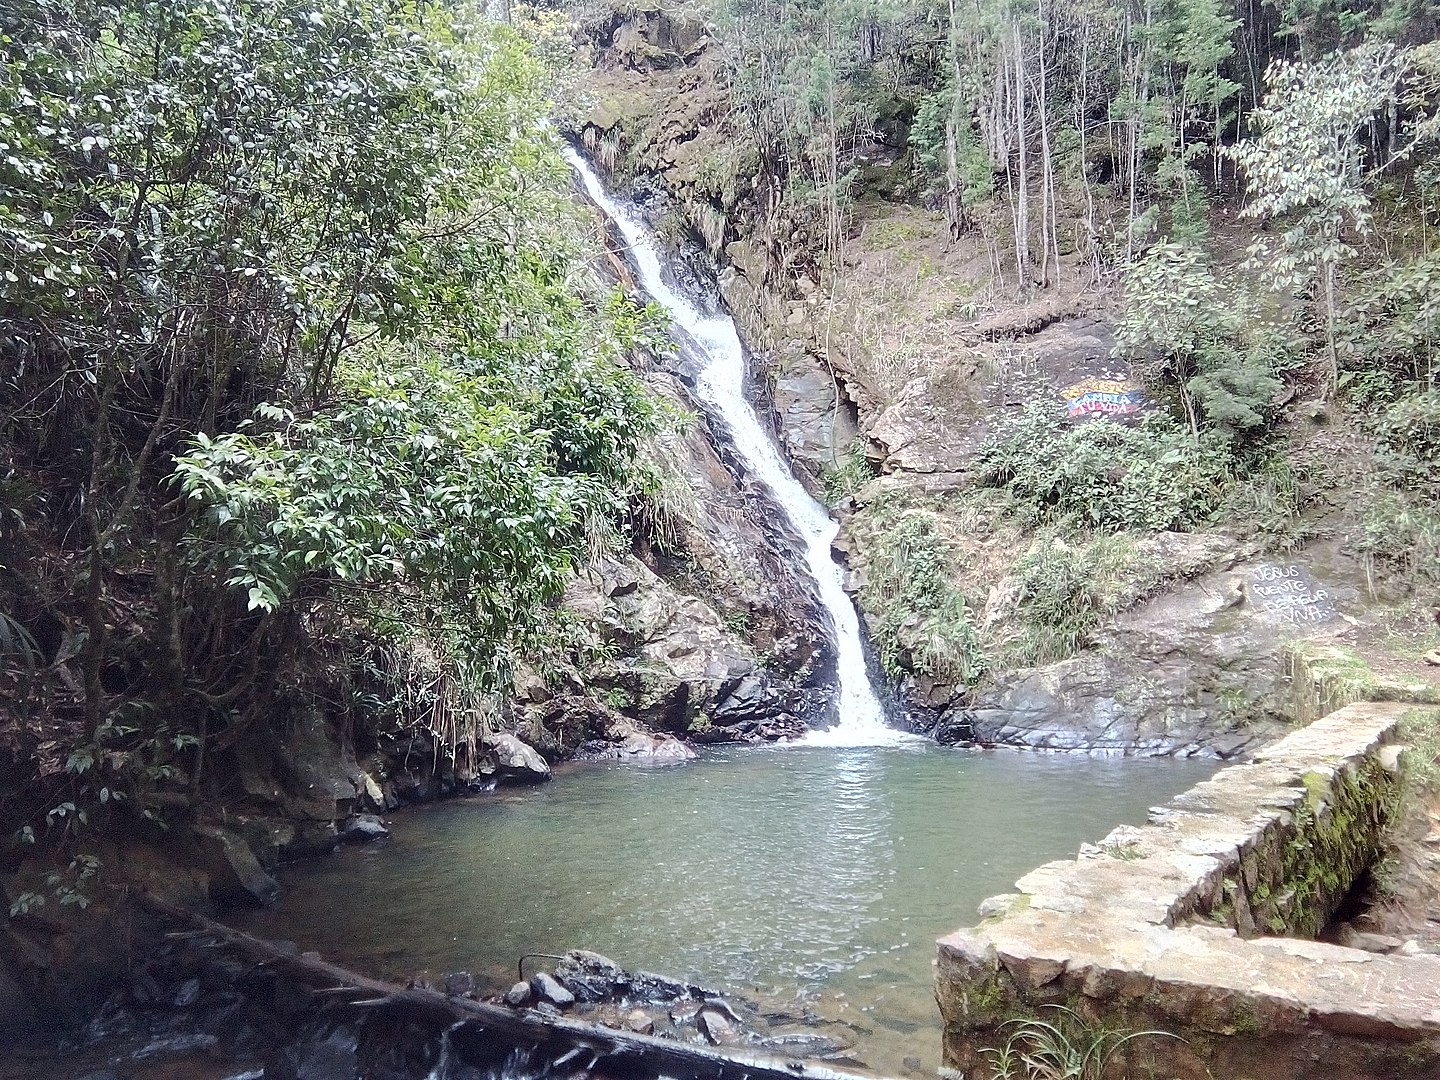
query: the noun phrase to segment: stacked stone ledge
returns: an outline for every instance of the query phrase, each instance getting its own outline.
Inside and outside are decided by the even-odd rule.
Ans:
[[[1121,827],[1078,859],[1044,865],[1017,882],[1018,893],[986,901],[981,924],[939,940],[936,994],[945,1020],[945,1060],[974,1080],[991,1075],[983,1048],[1000,1046],[1014,1029],[1006,1023],[1060,1004],[1113,1030],[1165,1030],[1180,1038],[1149,1037],[1128,1044],[1129,1074],[1190,1078],[1389,1080],[1440,1078],[1440,955],[1378,955],[1308,940],[1328,921],[1360,873],[1379,857],[1403,790],[1396,724],[1414,705],[1364,703],[1346,707],[1286,737],[1249,764],[1228,767],[1152,814],[1145,828]]]

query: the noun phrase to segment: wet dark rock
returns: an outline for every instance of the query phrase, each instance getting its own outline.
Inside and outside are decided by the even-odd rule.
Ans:
[[[739,1033],[738,1027],[726,1013],[717,1008],[707,1007],[700,1010],[696,1017],[696,1026],[708,1042],[713,1045],[735,1040]]]
[[[541,1001],[534,1006],[534,1011],[544,1016],[551,1017],[557,1017],[562,1015],[561,1010],[549,1001]]]
[[[514,1007],[520,1007],[525,1005],[531,1000],[532,992],[528,982],[517,982],[502,996],[505,1003]]]
[[[473,993],[476,987],[475,977],[469,972],[462,971],[446,974],[444,980],[444,992],[449,996],[463,996]]]
[[[545,1002],[560,1008],[566,1008],[574,1004],[576,999],[575,995],[549,973],[541,972],[533,976],[530,982],[531,987],[541,1002]]]
[[[296,1056],[294,1068],[294,1080],[353,1080],[360,1072],[357,1036],[348,1030],[342,1029],[333,1032],[323,1040],[304,1046]],[[265,1072],[266,1077],[271,1073],[268,1067]]]
[[[200,866],[208,876],[211,899],[222,905],[247,904],[267,907],[277,901],[281,892],[279,884],[263,870],[250,848],[240,836],[225,828],[217,826],[197,826],[193,829]]]
[[[184,1008],[194,1004],[201,996],[201,983],[199,979],[193,977],[184,981],[177,992],[174,1001],[175,1007]]]
[[[555,978],[576,996],[577,1001],[596,1002],[618,997],[627,989],[630,977],[617,963],[600,954],[584,950],[574,950],[567,953],[554,967]]]
[[[744,720],[754,720],[769,717],[777,711],[780,701],[780,694],[769,687],[764,672],[757,672],[743,677],[728,696],[717,705],[714,711],[714,722],[724,726],[729,726]]]
[[[212,1034],[203,1032],[187,1032],[180,1034],[156,1039],[144,1047],[133,1056],[137,1060],[142,1060],[210,1050],[219,1042],[218,1037]]]
[[[390,831],[378,815],[369,813],[352,814],[345,822],[339,833],[339,839],[343,842],[367,842],[389,836]]]
[[[838,1052],[848,1048],[844,1043],[829,1037],[813,1033],[785,1033],[761,1038],[757,1040],[757,1045],[772,1050],[804,1056],[815,1056]]]
[[[951,709],[940,716],[927,734],[937,742],[943,745],[970,744],[976,742],[976,730],[974,716],[968,709]]]
[[[689,985],[654,973],[642,972],[632,973],[629,978],[630,994],[639,999],[656,1002],[664,1002],[689,997],[692,989]]]

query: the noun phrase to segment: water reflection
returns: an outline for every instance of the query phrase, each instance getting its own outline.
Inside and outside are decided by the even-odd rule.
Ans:
[[[390,840],[283,873],[287,895],[278,909],[251,917],[251,928],[387,974],[468,969],[498,988],[510,983],[520,954],[586,947],[608,954],[626,967],[653,970],[707,984],[803,996],[862,1020],[872,1032],[862,1049],[872,1065],[897,1069],[906,1055],[937,1064],[939,1022],[929,984],[935,937],[974,921],[976,904],[1042,862],[1067,855],[1121,822],[1143,823],[1146,809],[1209,775],[1214,764],[969,753],[920,747],[715,749],[691,765],[658,769],[598,765],[573,769],[545,788],[446,804],[397,816]]]

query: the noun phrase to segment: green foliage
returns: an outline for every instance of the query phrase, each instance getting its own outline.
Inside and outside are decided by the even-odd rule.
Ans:
[[[954,584],[950,551],[938,531],[936,518],[927,511],[881,500],[871,506],[871,519],[877,532],[861,597],[885,671],[894,679],[908,673],[955,685],[974,685],[982,677],[986,664],[966,599]]]
[[[1359,510],[1358,532],[1352,537],[1352,545],[1373,570],[1383,568],[1411,582],[1440,581],[1440,480],[1434,465],[1440,458],[1440,391],[1431,391],[1405,398],[1377,414],[1371,421],[1376,437],[1376,470]]]
[[[1397,736],[1409,747],[1404,760],[1407,780],[1413,788],[1423,792],[1433,791],[1440,782],[1440,713],[1432,709],[1416,709],[1408,711],[1401,717],[1396,729]]]
[[[1037,666],[1063,660],[1077,653],[1089,642],[1095,630],[1138,598],[1149,584],[1143,580],[1146,570],[1131,538],[1124,535],[1101,535],[1073,546],[1051,535],[1041,537],[1012,569],[1016,622],[1011,633],[1000,642],[996,659],[1005,667]]]
[[[909,144],[916,156],[918,166],[931,194],[942,194],[947,186],[948,153],[946,144],[947,124],[958,110],[966,119],[966,123],[955,126],[955,152],[962,205],[971,206],[989,198],[994,186],[994,165],[968,122],[968,115],[948,71],[942,77],[939,87],[920,101],[909,135]]]
[[[996,1080],[1103,1080],[1109,1068],[1128,1044],[1137,1039],[1154,1037],[1179,1038],[1171,1033],[1159,1030],[1124,1033],[1090,1021],[1074,1010],[1064,1006],[1042,1005],[1052,1019],[1031,1018],[1009,1020],[1004,1027],[1013,1029],[1001,1048],[985,1048]]]
[[[1236,469],[1236,479],[1228,488],[1217,514],[1218,519],[1242,535],[1259,535],[1272,550],[1293,551],[1314,535],[1314,526],[1302,517],[1304,510],[1321,502],[1321,493],[1327,485],[1324,479],[1310,476],[1306,465],[1283,453],[1270,453],[1247,462],[1245,467]]]
[[[0,432],[9,491],[43,490],[26,508],[23,591],[0,579],[3,632],[44,610],[74,629],[73,662],[86,704],[60,794],[50,803],[49,835],[74,848],[79,827],[116,803],[140,811],[153,788],[204,795],[208,738],[227,746],[292,705],[402,701],[411,718],[447,732],[470,730],[504,680],[508,652],[546,628],[548,606],[609,519],[625,516],[642,485],[635,454],[660,419],[626,360],[654,318],[582,278],[569,177],[546,125],[545,73],[514,34],[488,23],[471,7],[332,0],[307,2],[18,0],[0,9]],[[427,653],[427,695],[362,684],[350,695],[344,645]],[[424,664],[388,663],[378,680],[413,678]]]
[[[1245,176],[1252,198],[1243,215],[1264,220],[1296,213],[1300,215],[1281,237],[1279,249],[1268,249],[1263,238],[1257,241],[1257,253],[1266,256],[1278,287],[1302,285],[1316,265],[1333,264],[1350,253],[1341,240],[1341,230],[1348,225],[1361,233],[1368,229],[1371,207],[1362,186],[1361,129],[1385,101],[1394,95],[1401,67],[1393,46],[1366,45],[1310,63],[1284,60],[1273,62],[1266,74],[1267,95],[1264,104],[1249,116],[1256,133],[1228,150]]]
[[[1029,523],[1108,531],[1188,529],[1211,519],[1229,482],[1230,459],[1221,439],[1206,432],[1198,439],[1164,417],[1151,417],[1134,427],[1101,420],[1071,425],[1049,403],[1030,406],[1020,417],[996,431],[976,454],[976,478],[982,485],[1006,490],[1020,516]]]
[[[1337,280],[1339,268],[1355,251],[1346,238],[1347,230],[1363,235],[1369,231],[1370,202],[1363,185],[1361,132],[1384,102],[1394,100],[1404,63],[1391,45],[1368,44],[1309,63],[1277,59],[1266,73],[1267,93],[1264,104],[1250,115],[1256,133],[1227,150],[1244,176],[1251,199],[1241,216],[1264,221],[1280,219],[1285,226],[1278,239],[1262,233],[1251,247],[1252,264],[1263,267],[1273,289],[1284,292],[1318,286],[1325,315],[1332,390],[1339,381]]]
[[[1342,359],[1339,383],[1358,403],[1386,402],[1418,385],[1433,384],[1440,373],[1440,254],[1428,253],[1405,262],[1390,264],[1368,275],[1359,284],[1345,313],[1341,345]]]
[[[1430,502],[1440,504],[1440,478],[1435,467],[1440,458],[1440,390],[1430,390],[1400,400],[1377,415],[1372,422],[1379,440],[1377,454],[1384,480],[1391,486],[1416,493]]]
[[[1151,376],[1172,378],[1178,384],[1186,410],[1197,430],[1201,420],[1230,438],[1263,427],[1281,383],[1276,374],[1279,361],[1276,336],[1253,332],[1258,321],[1238,288],[1218,281],[1202,251],[1194,246],[1163,242],[1156,245],[1128,269],[1125,280],[1125,314],[1117,328],[1118,346],[1134,355],[1150,350],[1159,355],[1160,363]],[[1247,331],[1254,340],[1249,346],[1244,341]]]
[[[875,471],[866,454],[863,442],[857,438],[843,455],[830,467],[823,469],[821,480],[826,504],[833,505],[853,495],[874,477]]]

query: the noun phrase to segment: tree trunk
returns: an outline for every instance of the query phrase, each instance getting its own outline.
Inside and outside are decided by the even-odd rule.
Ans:
[[[1028,166],[1027,132],[1025,112],[1026,102],[1023,45],[1018,20],[1012,20],[1014,90],[1013,106],[1018,154],[1014,213],[1016,257],[1019,286],[1022,292],[1029,288],[1031,261],[1029,242]]]

